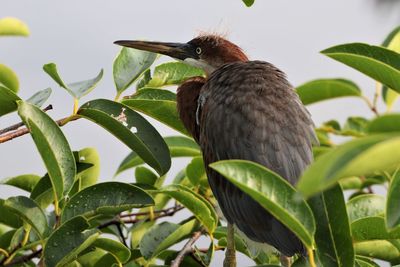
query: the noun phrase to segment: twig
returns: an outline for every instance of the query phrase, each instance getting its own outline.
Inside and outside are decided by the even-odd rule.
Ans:
[[[178,211],[184,207],[180,205],[177,205],[166,209],[153,211],[154,214],[163,213],[169,213],[173,211]],[[120,218],[133,217],[145,215],[149,215],[150,212],[137,212],[139,213],[122,214],[119,216]]]
[[[3,143],[9,141],[13,139],[24,135],[28,133],[29,133],[29,129],[25,127],[19,130],[0,136],[0,143]],[[80,116],[76,115],[71,115],[73,116],[69,116],[56,121],[56,122],[60,127],[71,121],[73,121],[81,118]]]
[[[22,122],[15,124],[0,130],[0,135],[1,135],[8,132],[16,130],[24,125],[24,123]],[[53,108],[51,104],[46,107],[47,108],[42,109],[42,111],[47,112],[48,110],[52,110]]]
[[[121,226],[121,224],[117,224],[116,226],[118,230],[119,234],[121,238],[121,240],[126,247],[128,247],[126,241],[126,240],[123,233]]]
[[[150,212],[139,212],[141,213],[136,213],[127,215],[123,215],[123,216],[128,217],[136,217],[123,220],[120,220],[121,216],[120,216],[116,219],[106,222],[102,224],[97,227],[99,229],[105,228],[111,225],[129,224],[137,222],[141,220],[136,216],[145,215],[149,215]],[[177,207],[167,209],[165,210],[155,211],[158,215],[154,216],[154,220],[158,219],[163,217],[172,216],[178,211],[183,209],[185,207],[181,206],[175,206]]]
[[[362,98],[368,106],[373,113],[375,113],[375,115],[379,116],[379,113],[376,107],[370,100],[370,99],[363,95],[361,96]]]
[[[39,256],[40,253],[41,255],[42,249],[40,249],[30,254],[22,256],[22,257],[17,258],[12,261],[8,263],[3,265],[4,266],[11,266],[27,262],[36,257]]]
[[[193,235],[185,245],[182,250],[178,253],[177,257],[171,263],[171,267],[179,267],[185,256],[193,251],[192,247],[195,242],[199,239],[202,234],[202,231],[197,231],[196,233],[195,231]]]

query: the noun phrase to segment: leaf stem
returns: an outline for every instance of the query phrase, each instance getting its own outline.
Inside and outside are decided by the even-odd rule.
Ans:
[[[317,267],[316,263],[315,263],[313,251],[312,249],[308,248],[307,251],[308,251],[308,255],[309,259],[310,267]]]
[[[373,113],[375,113],[375,115],[379,116],[379,112],[377,110],[376,106],[374,106],[374,104],[370,101],[371,100],[364,95],[361,95],[361,97],[365,102]]]
[[[25,234],[23,239],[21,243],[22,248],[24,246],[25,246],[28,241],[31,229],[31,228],[30,224],[25,231]]]
[[[73,113],[73,115],[76,115],[78,110],[79,104],[79,100],[76,98],[74,98]]]
[[[9,255],[7,251],[1,248],[0,249],[0,253],[3,254],[7,259],[9,256]]]

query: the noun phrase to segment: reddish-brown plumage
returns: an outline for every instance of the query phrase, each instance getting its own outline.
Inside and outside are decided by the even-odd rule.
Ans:
[[[185,127],[197,142],[199,142],[199,129],[196,123],[196,113],[198,98],[201,89],[204,84],[206,79],[202,77],[195,77],[187,80],[177,89],[177,107],[179,116]]]

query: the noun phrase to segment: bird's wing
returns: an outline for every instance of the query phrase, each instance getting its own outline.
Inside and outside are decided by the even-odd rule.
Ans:
[[[301,103],[297,95],[286,79],[283,73],[269,63],[258,61],[238,62],[225,65],[213,73],[204,85],[199,97],[204,99],[201,107],[200,126],[200,142],[206,167],[210,185],[227,220],[237,225],[247,236],[256,241],[269,243],[285,254],[290,256],[296,253],[304,253],[304,248],[300,241],[283,225],[251,198],[207,166],[212,162],[227,159],[242,159],[249,160],[259,163],[276,172],[293,184],[297,181],[302,172],[312,160],[312,142],[316,140],[311,119],[309,114]]]

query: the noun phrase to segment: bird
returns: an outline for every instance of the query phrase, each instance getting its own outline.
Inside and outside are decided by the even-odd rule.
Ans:
[[[294,186],[304,170],[313,161],[312,145],[318,143],[314,129],[314,124],[309,113],[302,103],[294,88],[288,81],[285,73],[269,62],[257,60],[250,60],[241,48],[226,38],[215,34],[201,34],[188,42],[180,43],[127,40],[115,41],[117,45],[153,52],[169,56],[186,64],[203,69],[206,77],[192,77],[182,83],[177,89],[177,109],[184,126],[201,148],[209,184],[221,210],[228,223],[228,247],[233,238],[233,226],[251,240],[260,243],[265,243],[277,249],[283,257],[289,258],[294,255],[307,256],[307,250],[299,238],[251,197],[221,175],[209,167],[211,163],[222,160],[237,159],[253,161],[264,166],[278,174]],[[227,250],[224,266],[235,266],[234,251]]]

